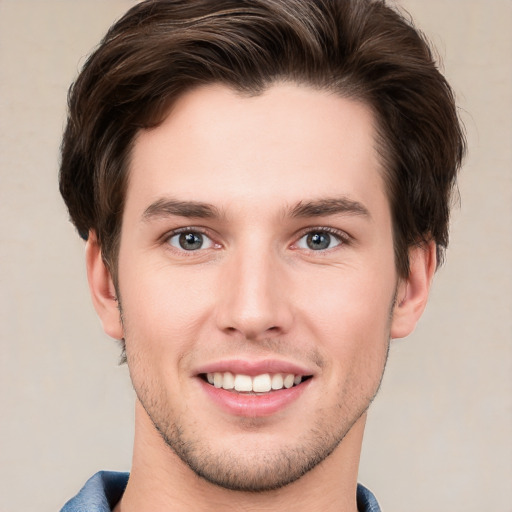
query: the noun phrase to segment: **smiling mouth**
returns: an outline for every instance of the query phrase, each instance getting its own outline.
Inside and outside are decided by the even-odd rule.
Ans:
[[[212,373],[201,374],[200,377],[209,384],[217,388],[240,393],[254,394],[265,393],[287,389],[294,387],[311,378],[311,375],[301,375],[277,373],[268,373],[252,376],[241,374],[234,374],[230,372],[216,372]]]

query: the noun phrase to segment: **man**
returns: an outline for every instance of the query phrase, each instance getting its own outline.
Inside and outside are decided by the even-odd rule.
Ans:
[[[112,27],[85,66],[70,92],[68,125],[63,139],[60,187],[75,226],[86,241],[86,261],[92,300],[107,334],[121,341],[136,395],[136,431],[131,475],[99,472],[62,511],[268,510],[379,511],[375,497],[356,480],[367,409],[378,391],[391,339],[408,336],[425,308],[432,276],[447,244],[450,196],[465,148],[451,90],[436,67],[424,38],[402,16],[378,0],[151,0],[137,5]]]

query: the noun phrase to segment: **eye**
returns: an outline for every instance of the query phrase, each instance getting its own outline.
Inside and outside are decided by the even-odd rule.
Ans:
[[[332,234],[326,230],[317,230],[309,232],[300,238],[296,244],[297,248],[315,251],[321,251],[334,248],[342,243],[341,236]]]
[[[188,251],[196,251],[202,249],[212,248],[214,245],[213,241],[207,236],[201,232],[190,230],[186,230],[175,234],[168,238],[169,245],[178,249]]]

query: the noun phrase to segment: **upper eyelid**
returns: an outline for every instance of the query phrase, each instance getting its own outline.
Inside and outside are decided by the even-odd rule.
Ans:
[[[165,241],[171,238],[176,235],[183,233],[192,232],[196,232],[206,236],[212,239],[214,238],[210,232],[212,231],[200,226],[188,226],[186,227],[182,227],[169,230],[164,233],[160,238]]]
[[[297,231],[293,237],[292,246],[296,244],[301,238],[310,233],[315,232],[326,232],[340,239],[341,242],[345,244],[350,242],[354,239],[350,234],[343,230],[327,226],[315,225],[317,226],[308,226]],[[197,232],[211,239],[214,244],[219,245],[224,245],[218,241],[219,237],[214,234],[210,229],[202,226],[186,226],[173,229],[168,231],[161,236],[160,240],[164,242],[181,233],[192,232]]]
[[[353,244],[353,237],[343,230],[338,229],[326,226],[318,226],[314,227],[308,227],[301,230],[296,234],[293,242],[289,246],[290,250],[299,251],[304,254],[313,254],[317,257],[327,257],[332,254],[337,254],[337,251],[341,250],[350,246]],[[300,241],[307,235],[316,232],[324,232],[336,238],[339,243],[333,247],[325,248],[327,249],[315,250],[304,247],[300,247]]]
[[[170,250],[179,250],[171,245],[169,242],[172,238],[183,233],[198,233],[207,238],[211,241],[212,247],[191,251],[187,251],[183,250],[189,257],[196,253],[219,248],[222,244],[218,242],[218,238],[211,234],[211,230],[198,226],[186,226],[188,227],[183,227],[172,229],[166,232],[158,238],[158,243],[163,245]]]
[[[339,229],[326,226],[315,226],[311,227],[300,229],[296,235],[296,240],[298,240],[304,236],[310,233],[315,232],[326,232],[339,238],[344,242],[348,242],[348,241],[352,240],[352,236],[345,231]]]

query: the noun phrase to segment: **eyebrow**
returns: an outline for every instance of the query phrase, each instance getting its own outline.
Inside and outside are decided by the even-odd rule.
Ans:
[[[316,217],[339,214],[354,215],[371,218],[369,211],[362,203],[345,197],[339,198],[328,198],[310,201],[301,201],[291,208],[290,216],[295,218]]]
[[[169,198],[161,198],[154,202],[146,208],[142,216],[142,220],[148,221],[155,218],[163,218],[169,216],[177,216],[191,218],[210,218],[221,217],[221,213],[216,206],[207,203],[195,201],[180,201]]]
[[[370,218],[372,218],[367,208],[359,202],[345,197],[340,198],[327,198],[309,201],[300,201],[285,213],[293,218],[317,217],[340,214],[364,216]],[[211,204],[197,201],[181,201],[168,198],[162,198],[157,200],[147,207],[142,215],[142,220],[147,221],[156,218],[164,218],[170,216],[178,216],[188,218],[218,218],[222,217],[220,210],[215,206]]]

